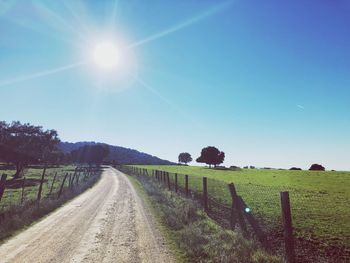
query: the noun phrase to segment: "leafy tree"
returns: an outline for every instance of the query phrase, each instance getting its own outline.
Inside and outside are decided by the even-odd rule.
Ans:
[[[180,163],[184,163],[186,164],[192,161],[192,158],[190,154],[186,152],[182,152],[184,153],[180,153],[178,157],[179,164]]]
[[[46,158],[46,162],[49,164],[56,165],[66,163],[66,156],[63,152],[58,150],[54,150],[48,154]]]
[[[288,170],[299,170],[299,171],[303,169],[297,167],[293,167]]]
[[[5,122],[0,122],[0,159],[15,165],[16,171],[14,178],[20,178],[24,169],[24,168],[30,164],[39,163],[45,163],[49,162],[52,152],[56,151],[56,147],[59,142],[58,133],[54,130],[45,130],[40,126],[34,126],[28,123],[23,124],[18,121],[14,121],[10,125]]]
[[[325,167],[321,166],[323,165],[317,164],[312,164],[310,168],[308,169],[311,171],[325,171]]]
[[[222,163],[223,163],[225,157],[225,153],[220,151],[215,147],[211,146],[209,146],[207,147],[202,149],[201,154],[196,160],[197,162],[201,163],[205,163],[209,165],[210,168],[212,164],[213,165],[215,166]]]
[[[91,165],[94,164],[99,166],[108,155],[109,153],[109,149],[107,145],[98,144],[96,145],[86,145],[78,149],[71,152],[71,158],[73,162],[80,163],[87,163]]]

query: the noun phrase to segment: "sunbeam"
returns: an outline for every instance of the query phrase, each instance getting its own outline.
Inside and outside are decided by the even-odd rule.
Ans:
[[[91,24],[89,16],[84,3],[81,1],[75,0],[77,1],[63,1],[64,6],[67,8],[72,15],[75,20],[76,20],[80,27],[84,32],[84,33],[91,34],[92,28],[93,27]]]
[[[133,48],[144,44],[155,40],[163,37],[167,35],[175,32],[188,27],[209,17],[223,10],[233,3],[235,1],[231,0],[223,3],[200,14],[196,16],[178,24],[167,29],[152,35],[141,40],[133,43],[129,45],[129,48]]]
[[[190,116],[185,112],[178,106],[170,101],[161,94],[155,89],[139,77],[134,76],[134,79],[145,88],[171,107],[173,109],[179,113],[186,119],[190,121],[194,124],[199,128],[203,130],[205,130],[204,129],[200,123],[199,123]]]
[[[57,14],[58,13],[52,10],[46,5],[44,3],[34,2],[34,5],[40,15],[42,19],[44,19],[46,23],[56,30],[64,32],[69,32],[73,34],[74,36],[79,37],[81,41],[82,40],[87,41],[86,37],[76,25],[75,26],[69,23],[67,18],[65,18]]]
[[[82,61],[80,62],[74,63],[69,65],[63,66],[57,68],[34,73],[16,78],[0,82],[0,87],[2,87],[18,83],[25,81],[34,79],[42,77],[64,71],[74,68],[76,68],[86,63]]]
[[[113,28],[114,27],[116,22],[118,9],[119,1],[120,0],[115,0],[114,3],[112,11],[111,19],[110,24],[111,28]]]

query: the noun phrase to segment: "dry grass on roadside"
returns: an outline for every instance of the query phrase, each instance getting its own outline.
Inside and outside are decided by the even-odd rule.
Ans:
[[[256,242],[244,238],[238,233],[226,230],[216,224],[202,212],[198,204],[191,200],[183,198],[172,192],[163,189],[154,181],[148,177],[137,177],[150,197],[153,204],[159,213],[162,221],[167,226],[179,247],[186,255],[189,262],[208,263],[233,263],[237,262],[256,263],[272,263],[283,262],[280,258],[269,254],[260,248]]]

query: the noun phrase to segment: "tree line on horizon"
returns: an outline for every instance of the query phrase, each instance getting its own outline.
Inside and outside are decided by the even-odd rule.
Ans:
[[[35,126],[28,123],[22,123],[14,120],[11,124],[4,121],[0,121],[0,161],[5,162],[14,166],[16,171],[13,175],[15,179],[22,177],[24,169],[31,165],[53,165],[68,164],[72,163],[79,164],[100,165],[110,153],[110,145],[98,143],[91,145],[84,145],[67,153],[62,151],[59,147],[60,141],[57,131],[52,129],[45,130],[42,126]],[[195,160],[199,163],[204,163],[215,167],[223,162],[225,158],[225,153],[213,146],[209,146],[202,149],[200,156]],[[183,152],[179,154],[179,163],[188,163],[192,161],[191,154]],[[323,171],[326,169],[321,165],[317,164],[313,164],[309,170],[314,170]],[[130,156],[130,165],[135,159]],[[140,152],[140,155],[145,156],[146,154]],[[295,167],[290,170],[300,169]],[[138,163],[142,164],[142,160]]]
[[[223,163],[225,158],[225,153],[221,151],[217,148],[213,146],[210,146],[203,148],[200,155],[196,160],[196,162],[200,163],[204,163],[209,165],[209,169],[213,165],[215,168],[218,165]],[[182,163],[187,165],[189,163],[193,161],[191,154],[187,152],[183,152],[179,154],[178,159],[178,163]],[[325,167],[319,164],[312,164],[309,169],[311,171],[325,171]],[[303,169],[297,167],[293,167],[288,170],[301,170]],[[246,169],[250,168],[251,169],[255,169],[255,166],[247,166],[243,167]],[[232,168],[240,168],[237,166],[232,166]],[[270,168],[263,168],[266,169],[272,169]]]
[[[99,145],[87,145],[80,148],[69,153],[62,152],[58,147],[60,140],[57,131],[52,129],[48,130],[44,130],[42,126],[35,126],[28,123],[23,124],[18,121],[14,121],[11,123],[7,123],[4,121],[0,121],[0,160],[14,166],[16,171],[13,177],[16,179],[22,177],[24,170],[30,165],[56,165],[73,163],[80,164],[98,165],[102,163],[103,159],[108,155],[109,151],[108,146],[97,144]]]

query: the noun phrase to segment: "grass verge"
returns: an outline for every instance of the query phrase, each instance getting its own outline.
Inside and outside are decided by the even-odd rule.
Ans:
[[[178,255],[185,255],[180,257],[180,261],[207,263],[245,262],[250,263],[265,263],[283,262],[280,258],[269,254],[260,248],[258,244],[253,241],[245,239],[239,234],[222,228],[216,224],[202,212],[198,204],[191,200],[183,198],[174,193],[161,188],[157,183],[147,176],[138,176],[138,181],[149,198],[150,202],[155,210],[158,217],[166,229],[167,235],[176,243]]]

